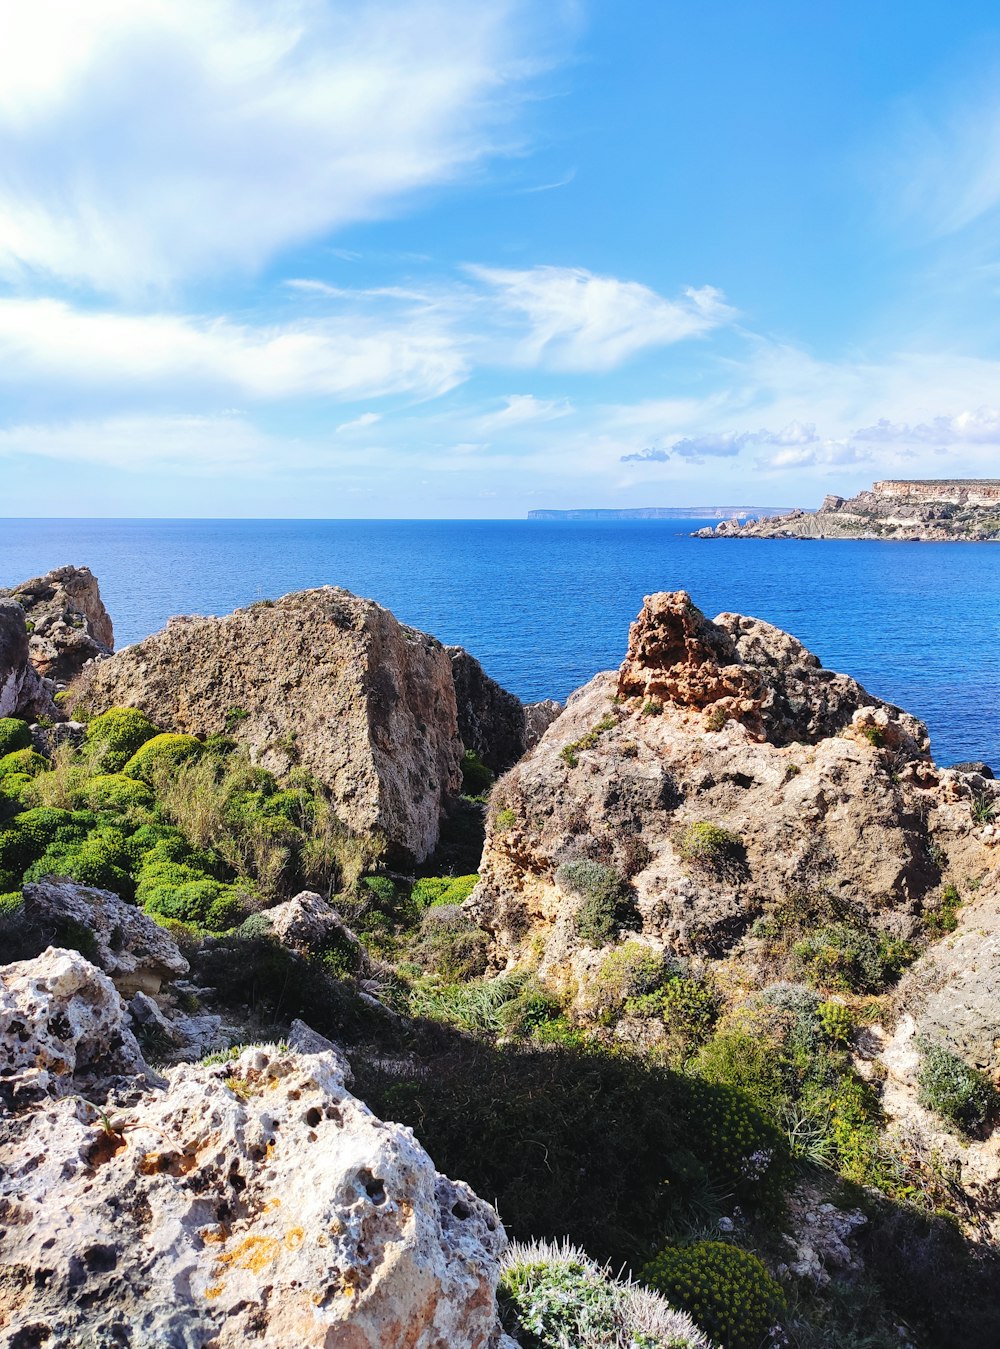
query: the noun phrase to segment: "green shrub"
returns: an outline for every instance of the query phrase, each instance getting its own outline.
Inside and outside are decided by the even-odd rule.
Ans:
[[[141,747],[158,734],[158,728],[138,709],[123,707],[114,707],[92,719],[87,725],[86,736],[87,743],[98,750],[100,764],[105,773],[119,773]]]
[[[122,812],[142,808],[151,808],[155,802],[154,793],[147,784],[123,774],[114,773],[95,776],[87,780],[82,789],[82,795],[87,805],[95,811]]]
[[[214,931],[223,931],[239,926],[246,915],[246,907],[239,891],[233,886],[200,874],[182,864],[164,863],[154,868],[144,869],[140,876],[139,893],[144,910],[149,913]]]
[[[248,718],[250,714],[247,710],[239,706],[234,706],[227,709],[225,715],[224,720],[225,732],[230,732],[242,721]]]
[[[586,945],[600,947],[608,944],[615,939],[619,931],[631,918],[624,885],[620,876],[613,868],[590,859],[580,859],[562,864],[556,872],[556,883],[582,900],[576,916],[576,932]]]
[[[122,770],[126,775],[149,782],[157,772],[168,772],[201,752],[202,745],[195,737],[183,734],[159,733],[145,741],[124,765]]]
[[[5,816],[16,812],[17,808],[25,803],[30,788],[35,779],[27,774],[14,772],[0,778],[0,798],[3,802]]]
[[[30,748],[32,743],[29,725],[25,721],[15,718],[5,717],[0,719],[0,759],[15,751]]]
[[[446,983],[457,983],[480,976],[485,972],[488,963],[489,941],[487,934],[470,919],[459,905],[438,905],[427,910],[422,916],[417,934],[408,951],[410,959],[426,971],[439,975]]]
[[[471,797],[478,797],[487,792],[494,782],[494,775],[474,750],[466,750],[463,755],[461,763],[462,779],[462,793]]]
[[[820,1004],[817,1009],[818,1020],[827,1039],[837,1045],[846,1045],[850,1040],[855,1027],[854,1017],[850,1009],[843,1004],[835,1001],[827,1001]]]
[[[37,859],[54,843],[79,842],[96,823],[95,816],[84,812],[73,812],[43,807],[23,811],[4,829],[0,831],[0,871],[20,877],[28,866]]]
[[[413,886],[411,893],[412,901],[421,909],[442,905],[460,905],[468,898],[478,881],[478,872],[469,875],[454,877],[431,877],[418,879]]]
[[[525,986],[525,976],[514,973],[502,975],[494,979],[476,979],[462,983],[443,983],[436,979],[419,981],[411,988],[408,999],[409,1014],[448,1024],[466,1032],[499,1035],[505,1030],[505,1011],[522,996]]]
[[[32,778],[49,769],[50,765],[48,760],[30,748],[22,748],[6,755],[0,759],[0,778],[13,774],[24,775]]]
[[[794,944],[793,954],[805,973],[818,986],[857,992],[875,993],[896,980],[917,953],[907,942],[842,922],[827,925]]]
[[[636,940],[628,940],[605,956],[594,975],[585,987],[581,1000],[582,1010],[589,1016],[608,1025],[620,1014],[629,999],[637,999],[659,988],[667,973],[667,963],[662,952]]]
[[[936,935],[952,932],[957,928],[958,922],[957,913],[962,901],[959,891],[952,883],[942,888],[940,899],[936,907],[926,910],[923,916],[924,925],[931,932]]]
[[[0,894],[0,917],[8,917],[12,915],[20,909],[23,903],[23,896],[20,890]]]
[[[510,808],[505,808],[498,811],[494,819],[495,829],[499,832],[507,832],[516,824],[517,818],[516,812]]]
[[[316,816],[316,801],[314,795],[302,788],[289,788],[277,791],[265,798],[260,807],[265,815],[280,818],[295,826],[302,828],[312,825]]]
[[[698,1324],[726,1349],[757,1349],[769,1328],[786,1310],[786,1299],[781,1286],[770,1275],[758,1257],[738,1247],[716,1241],[703,1241],[689,1246],[666,1247],[642,1269],[641,1280],[673,1303],[684,1308]]]
[[[65,877],[83,885],[110,890],[126,899],[131,899],[135,892],[135,886],[128,869],[129,862],[124,838],[118,830],[104,829],[91,832],[81,840],[73,842],[52,842],[24,873],[25,882],[40,880],[47,876]]]
[[[714,867],[718,867],[728,861],[736,860],[743,846],[739,836],[721,826],[707,822],[696,822],[686,826],[677,844],[679,854],[684,861],[693,864]]]
[[[979,1133],[995,1116],[998,1104],[998,1093],[991,1080],[984,1074],[966,1064],[957,1054],[939,1044],[922,1037],[918,1042],[922,1057],[917,1077],[920,1103],[965,1133]]]

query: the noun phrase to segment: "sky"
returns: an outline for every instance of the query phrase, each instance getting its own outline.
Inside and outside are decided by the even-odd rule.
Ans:
[[[537,507],[817,505],[828,491],[848,495],[883,477],[1000,476],[1000,10],[968,0],[846,0],[808,7],[793,0],[404,0],[0,0],[0,516],[518,518]]]

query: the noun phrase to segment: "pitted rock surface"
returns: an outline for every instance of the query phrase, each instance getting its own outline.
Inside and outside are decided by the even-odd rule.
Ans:
[[[87,567],[64,566],[0,592],[0,596],[17,598],[33,628],[30,638],[30,659],[41,676],[63,682],[73,680],[88,661],[106,656],[114,650],[113,624],[101,598],[97,579]]]
[[[124,1075],[146,1073],[146,1065],[129,1025],[125,1004],[110,979],[75,951],[49,947],[35,959],[14,963],[0,968],[0,1092],[9,1103],[85,1090]]]
[[[4,1175],[0,1183],[4,1217],[0,1246],[0,1321],[9,1337],[34,1327],[38,1343],[132,1349],[259,1346],[268,1349],[486,1349],[500,1339],[494,1291],[506,1238],[496,1214],[466,1186],[439,1174],[408,1128],[378,1120],[344,1085],[343,1060],[334,1049],[312,1053],[266,1046],[247,1048],[237,1060],[213,1067],[184,1065],[168,1070],[166,1086],[135,1093],[126,1108],[103,1120],[79,1097],[52,1102],[8,1120]]]
[[[50,878],[24,886],[24,916],[28,922],[56,938],[68,922],[92,934],[93,947],[88,954],[93,963],[110,976],[116,987],[127,997],[140,990],[146,993],[158,993],[161,984],[187,974],[189,966],[170,934],[135,905],[127,903],[112,892],[83,886],[73,881]]]
[[[94,711],[117,705],[138,707],[165,730],[205,735],[227,730],[262,765],[281,774],[300,762],[330,789],[338,815],[356,834],[381,833],[401,860],[424,860],[436,846],[443,809],[460,792],[461,745],[450,659],[444,647],[432,637],[401,624],[384,608],[335,587],[323,587],[252,606],[221,618],[189,617],[173,619],[164,630],[87,669],[74,691]]]

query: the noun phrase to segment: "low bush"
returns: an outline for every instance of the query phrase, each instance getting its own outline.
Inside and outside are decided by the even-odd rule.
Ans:
[[[481,976],[486,971],[489,953],[489,940],[486,933],[469,918],[459,905],[441,905],[427,909],[420,921],[420,926],[414,939],[408,946],[408,958],[425,970],[438,975],[445,983],[456,983]]]
[[[805,974],[816,986],[860,993],[876,993],[897,980],[904,969],[915,957],[916,951],[906,942],[844,922],[828,925],[796,942],[793,948],[793,956]]]
[[[95,776],[87,780],[81,790],[82,798],[90,808],[96,811],[125,813],[132,810],[151,808],[155,802],[154,793],[148,785],[134,778],[118,773]]]
[[[22,775],[32,778],[49,769],[49,761],[31,748],[20,748],[0,758],[0,778],[12,775]]]
[[[661,986],[668,970],[666,959],[661,951],[636,940],[628,940],[605,956],[597,970],[585,986],[580,1000],[581,1008],[585,1015],[606,1025],[617,1019],[625,1008],[627,1001],[651,994]]]
[[[0,720],[0,759],[15,751],[30,748],[32,743],[30,729],[28,723],[20,719],[3,716]]]
[[[687,1246],[667,1247],[643,1268],[641,1278],[650,1287],[689,1313],[697,1324],[727,1349],[758,1349],[769,1327],[780,1318],[787,1305],[783,1290],[757,1256],[736,1246],[716,1241],[703,1241]]]
[[[677,844],[679,854],[686,863],[716,868],[738,859],[742,851],[742,843],[739,836],[721,826],[708,822],[695,822],[685,828],[679,838]]]
[[[956,930],[958,923],[958,911],[962,902],[962,898],[957,888],[952,883],[943,887],[937,905],[925,911],[923,917],[924,926],[934,935],[942,935]]]
[[[581,903],[576,916],[576,932],[585,944],[596,947],[607,945],[615,940],[621,928],[633,920],[624,884],[618,873],[613,868],[593,860],[584,858],[563,863],[557,870],[555,880],[561,888],[580,898]]]
[[[995,1117],[1000,1099],[992,1081],[984,1074],[966,1064],[959,1056],[942,1045],[922,1037],[918,1044],[922,1056],[917,1078],[920,1103],[963,1132],[973,1134],[980,1132]]]
[[[119,773],[142,746],[158,734],[158,728],[138,709],[123,707],[114,707],[95,717],[87,724],[86,735],[87,744],[95,750],[98,764],[105,773]]]
[[[442,905],[460,905],[468,898],[478,881],[478,872],[463,876],[451,877],[431,877],[418,879],[414,884],[411,893],[412,900],[419,909]]]
[[[155,774],[169,772],[201,752],[201,742],[191,735],[168,733],[159,733],[146,740],[122,767],[122,771],[128,776],[151,782]]]
[[[463,755],[461,763],[462,779],[462,794],[476,798],[484,795],[494,783],[494,775],[474,750],[466,750]]]

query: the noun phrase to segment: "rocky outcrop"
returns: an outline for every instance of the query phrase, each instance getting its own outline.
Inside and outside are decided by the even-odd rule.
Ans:
[[[9,1106],[85,1091],[100,1095],[112,1081],[148,1071],[128,1021],[124,1002],[109,978],[75,951],[49,947],[37,958],[6,965],[0,972],[0,1094]]]
[[[112,622],[101,598],[97,579],[87,567],[64,566],[7,590],[0,590],[0,596],[13,598],[22,607],[29,625],[31,662],[42,677],[65,683],[75,678],[88,661],[109,655],[115,647]]]
[[[76,697],[98,711],[114,705],[137,706],[162,728],[202,736],[227,731],[247,747],[255,761],[279,773],[300,762],[330,789],[337,812],[347,827],[360,835],[381,834],[401,860],[423,860],[434,850],[445,805],[459,792],[461,751],[454,686],[448,654],[436,639],[399,623],[387,610],[338,588],[324,587],[252,606],[222,618],[188,617],[171,620],[166,629],[88,669],[76,687]]]
[[[694,538],[796,538],[809,539],[842,538],[931,542],[940,541],[1000,541],[1000,481],[958,480],[923,481],[885,480],[849,499],[829,494],[815,513],[796,509],[777,519],[722,520],[717,526],[696,530]]]
[[[520,759],[526,751],[534,745],[561,710],[561,705],[552,699],[525,705],[487,675],[481,664],[462,647],[446,647],[451,660],[455,687],[459,731],[465,749],[473,751],[496,775],[504,772]]]
[[[969,865],[967,847],[984,851],[983,841],[972,837],[971,788],[963,777],[933,768],[923,724],[867,693],[856,681],[827,671],[795,639],[761,621],[724,613],[712,623],[681,593],[650,596],[631,632],[628,655],[619,672],[600,675],[575,694],[541,741],[499,784],[492,800],[480,883],[467,903],[479,923],[494,934],[500,960],[514,960],[541,949],[543,973],[575,979],[589,959],[576,922],[588,890],[618,886],[620,923],[670,953],[722,956],[761,913],[799,895],[823,896],[831,909],[905,938],[916,931],[925,898],[942,883],[940,856],[951,853],[955,869]]]
[[[148,994],[156,994],[164,983],[188,973],[188,964],[167,931],[134,905],[127,903],[112,892],[83,886],[71,881],[50,878],[24,886],[23,920],[54,942],[69,931],[85,938],[89,959],[110,977],[116,988],[127,997],[139,991]]]
[[[41,718],[54,719],[58,714],[50,692],[30,661],[28,633],[24,611],[16,601],[0,599],[0,717],[18,717],[31,721]]]
[[[76,1093],[8,1115],[3,1122],[4,1171],[0,1183],[0,1320],[7,1344],[117,1345],[122,1349],[204,1345],[227,1349],[252,1343],[267,1349],[485,1349],[501,1340],[494,1293],[506,1237],[495,1213],[466,1186],[440,1175],[409,1129],[379,1120],[345,1087],[345,1061],[335,1048],[301,1026],[290,1047],[258,1046],[219,1066],[183,1065],[168,1070],[162,1085],[138,1079],[101,1112]],[[105,976],[73,954],[48,952],[42,959],[49,980],[43,1034],[72,1006],[54,982],[56,965],[73,964],[80,998],[87,982],[108,1007],[120,1001]],[[39,1010],[40,976],[9,966],[0,985],[24,1024],[21,1058],[37,1060],[42,1046],[28,1018]],[[47,1071],[73,1070],[69,1052],[61,1066],[49,1055]]]

